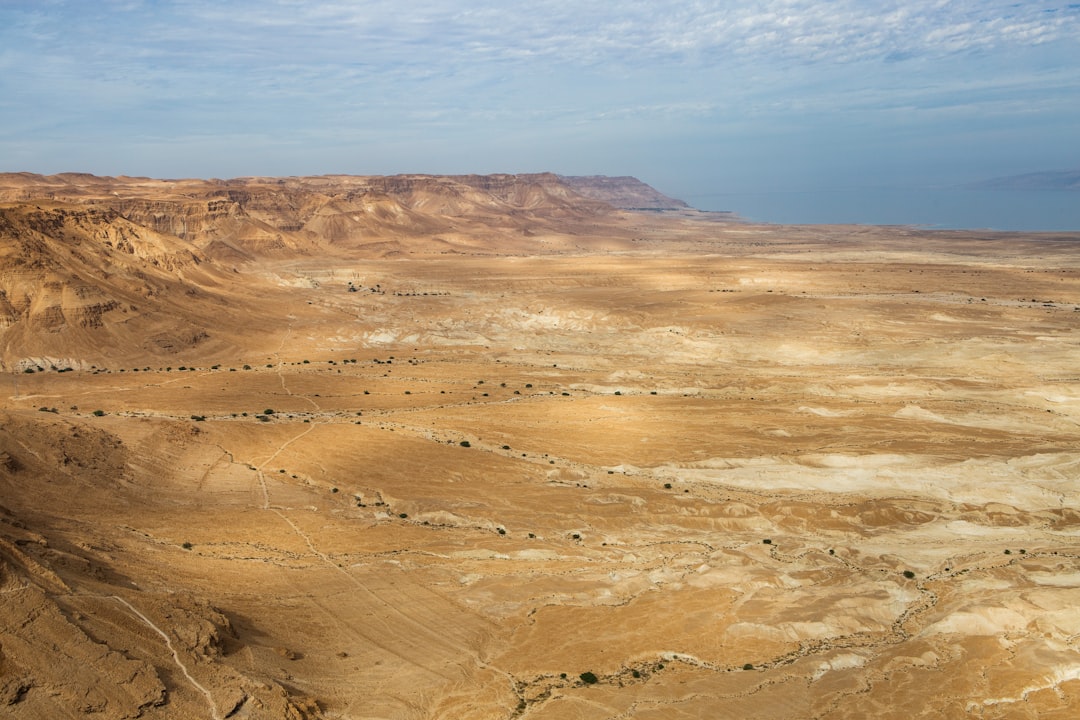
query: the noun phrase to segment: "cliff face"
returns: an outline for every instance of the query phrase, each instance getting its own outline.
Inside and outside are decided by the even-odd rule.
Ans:
[[[215,289],[225,283],[225,274],[192,244],[130,221],[111,208],[42,202],[0,206],[0,364],[19,371],[40,367],[80,367],[118,347],[139,348],[158,335],[165,324],[191,337],[206,337],[192,318],[212,318]],[[181,304],[185,312],[172,311]]]
[[[659,192],[650,186],[633,177],[625,176],[618,177],[596,176],[559,176],[560,181],[574,191],[586,197],[609,204],[617,208],[632,210],[672,210],[689,209],[689,205],[680,200],[669,197]]]
[[[625,200],[636,192],[644,198],[647,186],[627,177],[606,184],[602,178],[568,179],[551,174],[438,176],[424,175],[374,176],[333,176],[294,178],[242,178],[231,180],[154,180],[143,178],[106,178],[76,174],[43,176],[21,173],[0,175],[0,200],[27,202],[41,200],[87,205],[113,211],[132,223],[191,243],[208,256],[235,262],[258,257],[314,253],[325,243],[361,246],[373,242],[384,248],[386,242],[460,231],[462,218],[473,226],[464,230],[478,237],[491,232],[560,232],[573,222],[590,222],[610,216],[615,209],[608,199]]]

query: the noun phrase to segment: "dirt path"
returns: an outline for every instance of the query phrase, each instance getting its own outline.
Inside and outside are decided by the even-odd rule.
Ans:
[[[159,627],[130,603],[122,598],[114,595],[109,596],[125,606],[144,623],[162,637],[171,653],[176,664],[193,687],[203,694],[209,706],[213,720],[222,720],[213,697],[209,691],[204,687],[191,675],[174,647],[168,634]]]
[[[288,387],[285,380],[285,375],[282,371],[284,364],[281,358],[281,351],[292,332],[292,319],[290,315],[290,324],[277,349],[274,354],[277,359],[276,370],[282,390],[289,396],[296,396]],[[302,395],[301,397],[310,404],[316,411],[321,410],[321,408],[316,402],[306,395]]]

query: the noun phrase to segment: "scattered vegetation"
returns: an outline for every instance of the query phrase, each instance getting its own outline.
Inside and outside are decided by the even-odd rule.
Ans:
[[[586,684],[595,684],[598,682],[598,678],[592,671],[587,671],[580,674],[579,676],[582,682]]]

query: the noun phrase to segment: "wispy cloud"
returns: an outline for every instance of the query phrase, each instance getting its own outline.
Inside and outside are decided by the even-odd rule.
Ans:
[[[683,0],[633,0],[616,4],[591,0],[535,0],[530,3],[446,0],[342,2],[175,0],[168,2],[101,2],[9,3],[0,9],[8,21],[5,39],[15,47],[78,56],[92,64],[168,62],[206,69],[251,69],[285,63],[328,64],[370,63],[390,72],[434,63],[455,67],[496,62],[623,67],[660,63],[710,63],[719,59],[776,62],[851,62],[901,56],[937,56],[973,50],[1037,44],[1080,37],[1080,7],[1054,2],[1009,3],[990,0],[919,0],[867,2],[863,0],[767,0],[763,2],[687,2]]]

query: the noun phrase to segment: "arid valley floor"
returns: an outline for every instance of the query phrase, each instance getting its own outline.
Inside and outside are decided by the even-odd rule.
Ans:
[[[684,208],[630,181],[534,176],[249,179],[225,182],[0,174],[0,716],[7,718],[255,718],[641,720],[708,718],[1078,718],[1080,710],[1080,236],[929,231],[912,228],[762,226]]]

